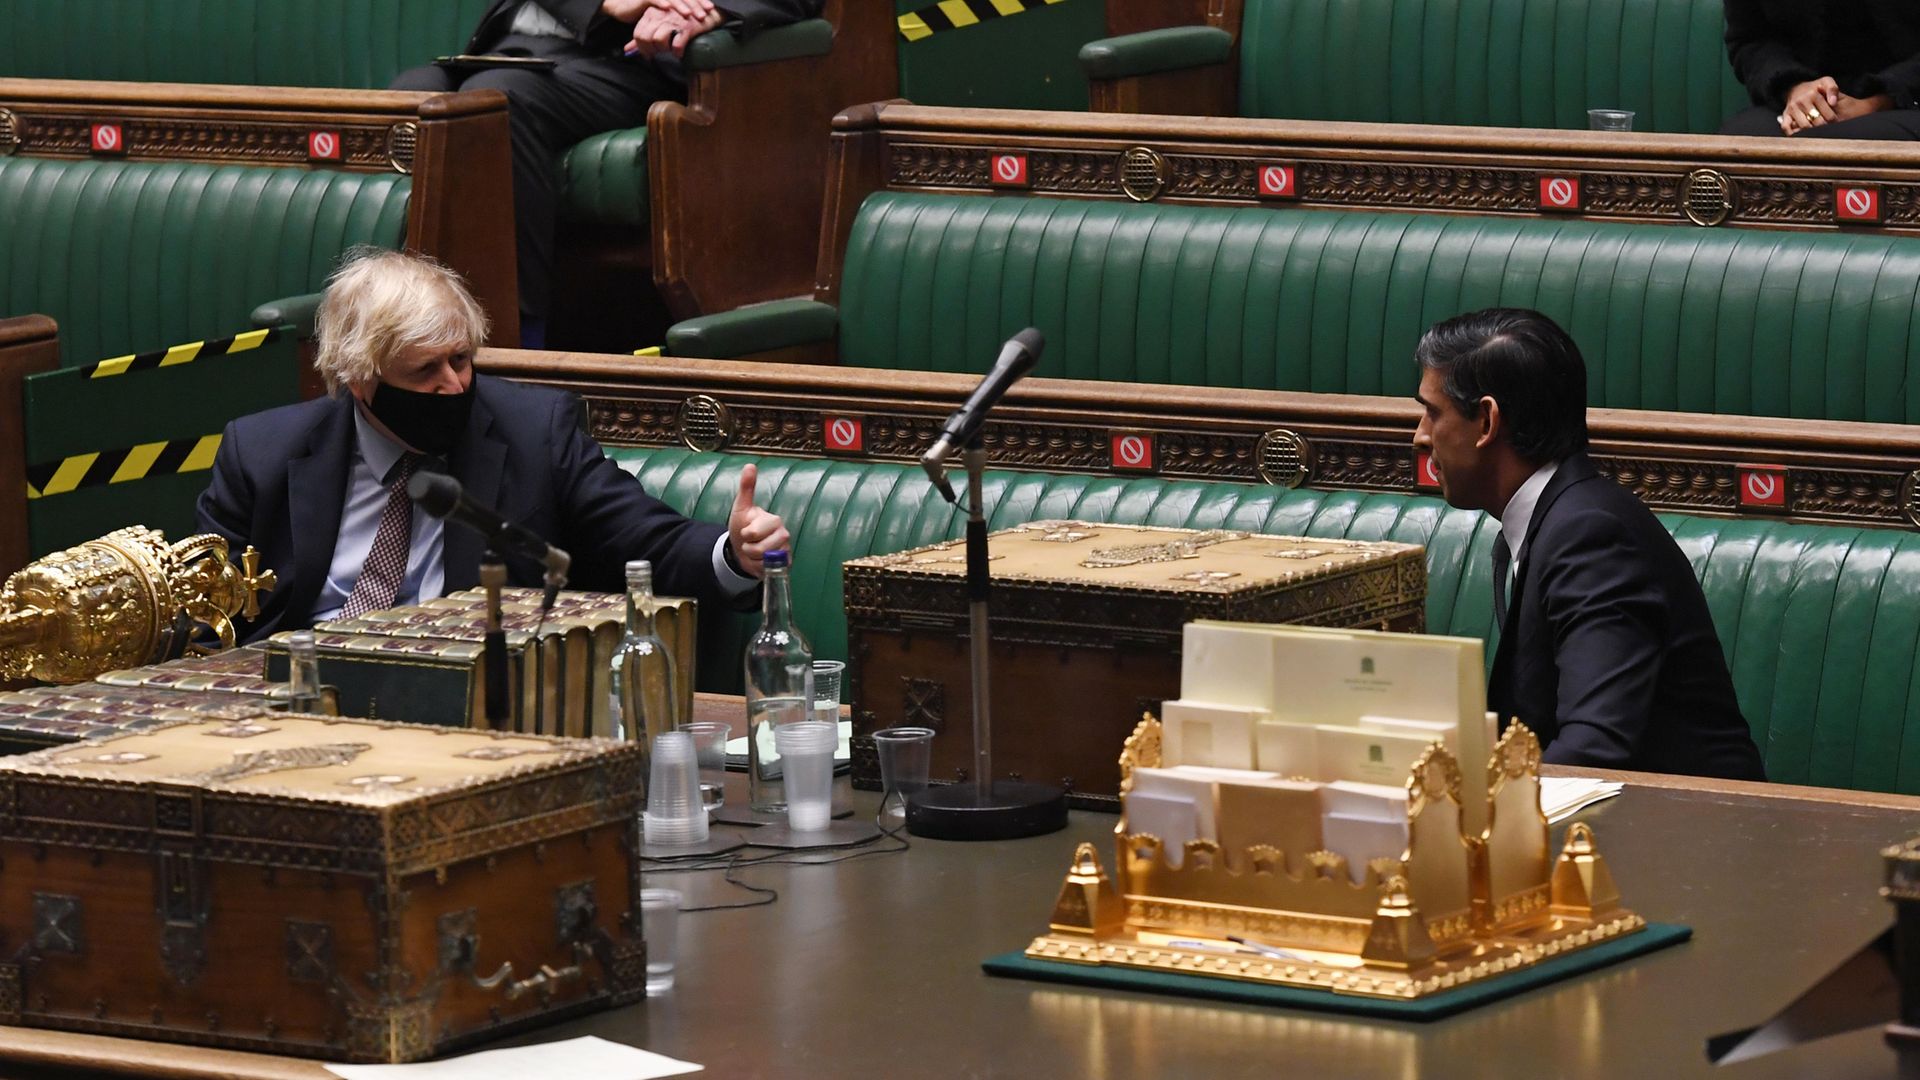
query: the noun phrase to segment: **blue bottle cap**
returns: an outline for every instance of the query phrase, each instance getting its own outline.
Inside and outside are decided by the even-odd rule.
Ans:
[[[763,556],[763,565],[767,568],[786,568],[789,564],[789,553],[784,549],[780,549],[766,552]]]

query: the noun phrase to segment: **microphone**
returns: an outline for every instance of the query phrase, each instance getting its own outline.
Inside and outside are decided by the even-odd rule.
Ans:
[[[988,413],[1010,387],[1032,369],[1044,347],[1044,338],[1038,329],[1030,327],[1016,334],[1004,344],[994,366],[959,409],[950,415],[934,445],[921,457],[921,464],[936,488],[949,503],[957,501],[945,474],[946,461],[956,447],[963,447],[974,438]]]
[[[566,585],[571,556],[535,533],[505,518],[496,511],[468,497],[458,480],[442,473],[423,470],[414,472],[408,483],[407,494],[417,505],[436,518],[452,521],[478,532],[496,549],[513,552],[541,563],[545,567],[543,611],[550,611],[560,589]]]

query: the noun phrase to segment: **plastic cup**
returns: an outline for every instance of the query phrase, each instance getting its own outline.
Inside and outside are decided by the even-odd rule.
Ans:
[[[828,828],[831,818],[831,791],[835,749],[837,742],[837,724],[806,721],[775,727],[774,736],[783,767],[789,829],[796,832],[819,831]]]
[[[659,996],[671,990],[675,980],[675,965],[677,921],[683,898],[681,893],[673,889],[643,888],[640,894],[642,931],[646,946],[645,990],[648,996]]]
[[[883,785],[882,812],[886,812],[889,803],[897,798],[903,814],[906,798],[926,788],[929,776],[933,729],[925,727],[903,726],[877,730],[873,733]]]
[[[731,724],[718,721],[694,721],[679,725],[676,730],[687,733],[693,741],[698,769],[700,801],[710,816],[724,804],[726,747],[731,731]]]
[[[1588,110],[1590,130],[1628,132],[1633,130],[1634,111],[1614,108],[1597,108]]]
[[[815,660],[812,665],[814,693],[813,706],[813,720],[837,724],[839,720],[839,708],[842,703],[842,687],[846,662],[835,660]]]
[[[654,844],[683,844],[700,843],[708,840],[708,819],[700,799],[698,764],[692,736],[682,731],[662,732],[654,738],[646,809],[643,824],[644,841]]]

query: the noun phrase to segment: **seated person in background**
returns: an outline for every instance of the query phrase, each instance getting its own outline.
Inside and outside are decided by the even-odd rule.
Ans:
[[[260,617],[240,627],[243,640],[475,587],[484,544],[477,532],[445,523],[414,507],[405,490],[415,467],[444,469],[461,482],[469,496],[570,552],[572,587],[621,592],[626,560],[651,559],[658,592],[722,605],[752,602],[764,552],[788,546],[782,520],[754,505],[755,469],[745,466],[727,528],[691,521],[652,497],[579,429],[579,402],[571,395],[474,374],[471,360],[487,329],[484,314],[454,272],[421,256],[378,250],[355,253],[330,279],[317,319],[317,365],[331,396],[240,418],[227,426],[198,509],[198,528],[258,548],[280,583],[264,597]],[[511,583],[535,587],[543,576],[537,563],[508,558]]]
[[[1907,0],[1725,0],[1726,41],[1735,76],[1745,85],[1755,106],[1729,117],[1719,132],[1732,135],[1806,135],[1835,138],[1920,139],[1920,5]]]
[[[1488,688],[1488,707],[1504,719],[1517,717],[1539,736],[1549,763],[1764,780],[1762,762],[1736,701],[1731,676],[1703,595],[1688,561],[1666,529],[1635,496],[1599,474],[1587,453],[1586,368],[1576,345],[1560,327],[1536,311],[1490,308],[1441,322],[1426,332],[1416,349],[1424,414],[1413,439],[1416,449],[1430,453],[1445,499],[1457,508],[1484,510],[1501,522],[1493,553],[1494,607],[1500,635]]]
[[[391,89],[440,92],[467,89],[499,89],[508,96],[523,345],[542,348],[551,295],[551,275],[560,189],[559,158],[571,145],[600,132],[645,126],[649,106],[660,100],[684,100],[686,87],[679,59],[693,38],[719,28],[744,36],[762,28],[817,16],[825,0],[493,0],[467,45],[466,53],[512,55],[553,61],[551,69],[501,68],[457,71],[431,64],[403,71],[391,84]]]

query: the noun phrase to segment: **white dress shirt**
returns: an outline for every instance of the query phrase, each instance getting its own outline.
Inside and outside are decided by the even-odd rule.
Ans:
[[[1511,554],[1508,586],[1516,579],[1524,552],[1524,543],[1539,499],[1561,463],[1554,461],[1540,467],[1524,481],[1505,507],[1500,518],[1501,530],[1508,544]]]
[[[356,441],[341,517],[340,528],[327,578],[318,595],[312,615],[314,622],[335,618],[351,594],[374,543],[380,518],[390,497],[384,479],[407,449],[378,431],[368,421],[357,401],[353,407]],[[444,522],[415,507],[412,513],[407,572],[395,596],[395,605],[414,603],[441,595],[444,588]]]

